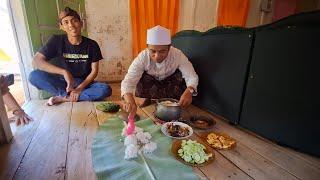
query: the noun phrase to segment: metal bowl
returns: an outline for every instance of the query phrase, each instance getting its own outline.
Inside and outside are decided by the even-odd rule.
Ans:
[[[181,116],[181,108],[178,104],[179,101],[175,99],[169,98],[163,98],[158,100],[157,99],[157,103],[155,113],[154,113],[157,118],[161,120],[169,122],[170,121],[174,120],[178,120]],[[169,101],[173,103],[172,104],[168,103],[164,103]]]

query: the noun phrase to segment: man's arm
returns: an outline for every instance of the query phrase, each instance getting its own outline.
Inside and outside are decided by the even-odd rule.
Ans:
[[[3,96],[4,103],[5,103],[7,107],[13,110],[13,113],[15,116],[16,125],[24,125],[29,123],[32,119],[29,115],[24,112],[24,110],[23,110],[10,92],[9,92],[4,95]]]
[[[65,70],[65,69],[58,67],[49,63],[47,59],[42,53],[38,52],[37,52],[34,57],[33,62],[34,67],[43,71],[45,71],[49,73],[51,73],[63,75]]]
[[[47,42],[35,55],[32,62],[35,68],[50,73],[64,75],[65,71],[64,69],[54,65],[51,64],[47,61],[51,59],[59,56],[58,50],[61,45],[62,41],[62,36],[54,35],[52,36],[51,36]]]
[[[141,78],[144,71],[144,62],[145,58],[146,58],[144,54],[140,53],[134,60],[131,65],[130,65],[127,73],[121,83],[121,97],[125,96],[124,95],[124,94],[129,93],[133,94],[136,87],[136,86]]]
[[[95,62],[94,61],[91,65],[91,71],[90,73],[82,83],[78,85],[75,89],[71,91],[70,95],[71,101],[76,102],[78,101],[80,95],[83,90],[84,89],[95,79],[98,73],[99,67],[99,61]]]
[[[182,75],[185,80],[187,87],[184,92],[181,96],[179,102],[179,103],[182,107],[186,107],[190,105],[192,102],[192,96],[191,91],[197,92],[198,78],[198,76],[195,71],[191,63],[185,55],[181,52],[177,57],[180,62],[179,63],[179,70],[181,71]]]
[[[87,85],[88,85],[97,77],[99,69],[99,61],[95,62],[94,61],[91,65],[91,71],[90,73],[82,83],[76,87],[76,89],[80,89],[81,91],[87,87]]]
[[[140,53],[132,63],[129,68],[127,73],[124,79],[121,83],[121,96],[124,100],[125,102],[124,109],[128,112],[130,116],[135,116],[137,110],[137,106],[133,95],[134,90],[144,71],[144,64],[143,62],[145,58],[146,58],[144,53]]]
[[[180,61],[179,64],[179,70],[181,71],[182,75],[185,80],[187,87],[191,88],[195,90],[197,90],[198,82],[198,76],[195,71],[192,64],[185,55],[181,52],[180,56],[178,60]]]
[[[136,103],[134,99],[133,93],[125,93],[123,96],[123,98],[125,102],[124,107],[125,111],[129,112],[129,116],[134,117],[136,115],[137,107]]]
[[[4,102],[8,108],[13,110],[13,113],[16,117],[16,124],[18,125],[22,124],[23,125],[28,123],[33,119],[27,115],[20,106],[9,91],[9,89],[5,80],[4,76],[0,75],[0,87],[2,94]]]
[[[74,80],[71,73],[68,71],[62,68],[56,66],[49,63],[47,59],[42,53],[38,52],[37,52],[33,60],[33,65],[40,70],[48,72],[48,73],[59,74],[63,76],[67,83],[66,91],[69,92],[73,89]]]

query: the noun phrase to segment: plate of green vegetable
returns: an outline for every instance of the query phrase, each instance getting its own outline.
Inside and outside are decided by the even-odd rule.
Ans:
[[[172,143],[171,151],[177,160],[178,160],[185,164],[192,166],[204,166],[209,164],[213,162],[214,160],[214,153],[210,147],[204,144],[202,144],[194,140],[189,139],[187,140],[174,140]]]
[[[100,103],[95,107],[99,110],[105,112],[118,112],[120,108],[120,105],[110,101],[107,101],[105,102]]]

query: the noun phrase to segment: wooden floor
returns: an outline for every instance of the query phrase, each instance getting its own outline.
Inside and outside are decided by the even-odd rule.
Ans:
[[[16,133],[11,143],[0,147],[0,179],[28,179],[32,180],[45,179],[96,179],[92,166],[91,155],[91,146],[93,138],[99,126],[99,123],[103,123],[106,118],[112,114],[103,113],[95,109],[95,105],[100,102],[89,102],[65,103],[57,106],[49,107],[44,105],[45,101],[31,101],[24,106],[25,110],[36,120],[27,126],[18,128]],[[316,158],[281,147],[253,134],[230,125],[218,117],[208,113],[196,107],[193,106],[188,109],[189,113],[194,114],[208,115],[214,118],[217,122],[213,130],[225,132],[237,140],[237,145],[235,149],[231,150],[214,150],[216,158],[214,162],[207,166],[193,169],[203,179],[267,179],[299,179],[308,180],[320,178],[320,160]],[[149,117],[153,118],[154,105],[152,105],[138,110],[138,114],[143,118]],[[119,101],[119,84],[113,84],[114,95],[108,100]],[[192,138],[194,138],[201,142],[199,135],[204,132],[196,131]]]

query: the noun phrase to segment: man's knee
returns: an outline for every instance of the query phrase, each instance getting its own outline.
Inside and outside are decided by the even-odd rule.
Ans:
[[[29,75],[28,79],[29,81],[32,85],[36,85],[43,76],[43,71],[39,70],[36,70],[32,71]]]
[[[100,100],[105,98],[111,96],[112,92],[112,91],[111,87],[107,84],[103,83],[98,83],[96,84],[97,90],[97,95],[99,96],[98,99],[100,99]]]

